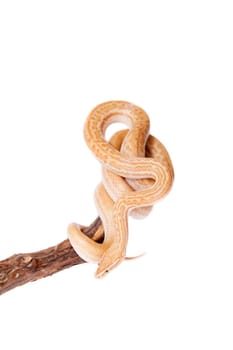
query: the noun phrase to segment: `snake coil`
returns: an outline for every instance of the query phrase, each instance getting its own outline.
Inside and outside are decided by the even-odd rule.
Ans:
[[[170,190],[174,176],[173,166],[167,151],[160,141],[149,134],[150,121],[145,111],[139,107],[124,101],[112,101],[99,104],[89,115],[84,126],[84,134],[87,145],[102,165],[102,181],[97,187],[95,193],[95,201],[97,209],[102,221],[104,233],[104,243],[98,243],[83,234],[79,225],[74,223],[68,226],[68,235],[71,244],[77,253],[86,261],[98,263],[96,277],[102,277],[107,272],[117,266],[125,257],[128,238],[128,214],[138,218],[144,218],[151,210],[153,204],[165,196]],[[122,130],[114,134],[108,143],[105,138],[105,132],[108,126],[116,122],[122,122],[128,126],[128,130]]]

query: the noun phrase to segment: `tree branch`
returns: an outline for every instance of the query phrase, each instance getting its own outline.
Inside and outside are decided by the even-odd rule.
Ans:
[[[0,295],[12,289],[25,284],[51,275],[65,269],[85,262],[75,252],[69,242],[69,240],[64,240],[64,241],[55,246],[37,252],[22,254],[16,254],[4,260],[0,261]],[[83,227],[82,229],[84,233],[90,237],[93,237],[96,232],[101,225],[101,221],[98,217],[89,227]],[[103,237],[97,240],[102,241]]]

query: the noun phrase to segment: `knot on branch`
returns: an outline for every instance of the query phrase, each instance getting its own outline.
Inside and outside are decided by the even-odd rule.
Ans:
[[[1,271],[0,274],[0,284],[3,284],[7,282],[8,278],[8,276],[6,272]]]

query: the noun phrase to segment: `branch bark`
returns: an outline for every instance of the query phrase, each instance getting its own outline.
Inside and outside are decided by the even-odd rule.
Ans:
[[[68,240],[64,240],[64,241],[55,246],[33,253],[16,254],[4,260],[0,261],[0,295],[12,289],[30,282],[49,276],[72,266],[84,263],[85,261],[79,257],[73,249]],[[83,227],[82,229],[85,234],[92,238],[101,225],[101,221],[98,217],[89,227]],[[102,236],[99,241],[103,238]]]

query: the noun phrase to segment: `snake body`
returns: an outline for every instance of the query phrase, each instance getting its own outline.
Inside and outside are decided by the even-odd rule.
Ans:
[[[174,175],[173,167],[168,153],[163,145],[154,137],[149,134],[149,118],[145,111],[136,105],[123,101],[109,101],[101,104],[94,108],[87,118],[84,129],[84,134],[87,145],[102,165],[102,181],[97,187],[95,194],[95,200],[98,212],[102,220],[104,232],[104,243],[98,243],[83,234],[78,224],[71,224],[68,228],[68,236],[75,251],[86,261],[98,263],[98,268],[96,272],[96,277],[102,277],[107,272],[115,267],[125,259],[128,236],[128,214],[138,218],[148,215],[154,203],[166,195],[170,189],[173,181]],[[129,129],[117,132],[108,143],[105,138],[105,132],[108,126],[116,121],[126,124]]]

